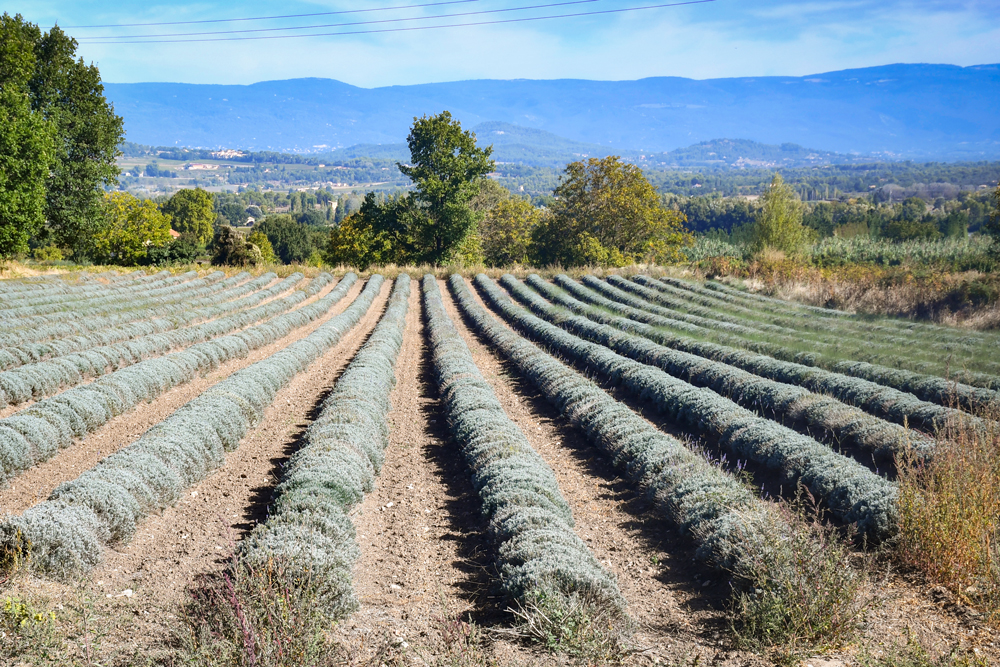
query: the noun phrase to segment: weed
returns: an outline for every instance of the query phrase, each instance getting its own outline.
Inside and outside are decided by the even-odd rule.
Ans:
[[[599,604],[578,595],[568,596],[547,594],[544,589],[537,589],[527,596],[525,602],[510,610],[519,621],[512,630],[513,634],[540,644],[550,651],[567,654],[591,664],[606,664],[619,662],[633,652],[629,645],[629,638],[632,632],[631,625],[616,608]]]
[[[966,602],[986,611],[993,625],[1000,623],[1000,552],[997,537],[1000,530],[1000,431],[994,427],[975,427],[952,421],[938,433],[933,458],[925,458],[914,452],[905,452],[898,459],[900,534],[898,545],[898,556],[902,563],[924,574],[933,583],[944,585]]]
[[[913,636],[908,635],[906,644],[901,646],[893,646],[880,650],[865,649],[858,654],[856,658],[858,667],[988,667],[990,663],[985,656],[979,655],[974,651],[965,651],[956,649],[936,655]]]
[[[483,646],[485,637],[480,627],[473,622],[463,620],[457,615],[450,613],[436,620],[436,626],[441,635],[444,653],[434,664],[444,667],[488,667],[495,664],[494,660],[488,656]]]
[[[329,635],[332,624],[318,604],[319,586],[308,578],[297,578],[279,562],[249,565],[234,557],[225,572],[201,577],[189,590],[190,598],[184,610],[183,627],[179,637],[178,663],[205,666],[250,667],[316,667],[337,664],[339,651]]]
[[[56,632],[56,616],[54,611],[37,608],[32,602],[16,597],[5,597],[0,602],[0,658],[17,662],[25,658],[49,660],[61,647],[62,643]]]
[[[735,572],[732,627],[738,645],[761,651],[769,651],[780,661],[787,661],[807,651],[822,650],[843,644],[853,636],[864,611],[875,603],[871,564],[867,561],[860,567],[853,563],[849,536],[844,537],[824,520],[822,510],[808,491],[801,486],[795,500],[776,502],[775,530],[758,532],[767,543],[742,542],[740,547],[748,553],[736,561],[742,564],[740,570]]]

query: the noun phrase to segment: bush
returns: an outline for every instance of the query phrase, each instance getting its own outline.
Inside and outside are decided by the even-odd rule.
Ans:
[[[386,418],[391,406],[389,396],[395,383],[394,366],[402,341],[410,288],[409,275],[399,275],[385,313],[362,349],[358,352],[323,403],[320,414],[306,432],[303,445],[286,464],[273,497],[269,518],[239,545],[239,560],[254,570],[265,570],[280,562],[287,579],[310,582],[315,605],[321,613],[334,619],[345,615],[357,606],[351,583],[353,565],[359,553],[349,512],[373,487],[375,478],[381,468],[389,436]]]
[[[624,602],[612,576],[607,574],[572,528],[574,522],[568,505],[560,492],[552,470],[530,445],[522,432],[508,417],[493,392],[480,373],[468,349],[446,312],[433,274],[423,278],[423,296],[436,379],[450,431],[464,458],[496,546],[495,555],[501,574],[501,584],[508,598],[522,609],[561,609],[563,618],[602,618],[616,623],[624,614]]]
[[[243,266],[254,265],[262,259],[259,249],[250,246],[244,239],[242,235],[233,228],[228,226],[220,226],[216,232],[212,242],[213,254],[211,262],[213,266]]]

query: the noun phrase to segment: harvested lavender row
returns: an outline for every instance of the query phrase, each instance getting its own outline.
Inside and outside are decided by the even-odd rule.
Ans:
[[[758,416],[710,390],[695,387],[660,370],[621,356],[601,345],[587,342],[539,318],[517,305],[490,280],[484,277],[476,282],[486,297],[514,327],[540,343],[644,400],[690,431],[710,437],[738,458],[751,460],[778,472],[789,482],[803,484],[817,497],[828,504],[833,515],[857,526],[874,544],[892,536],[897,528],[896,487],[853,460],[839,454],[813,439]]]
[[[609,455],[616,469],[653,500],[658,511],[692,537],[698,545],[696,557],[718,567],[733,571],[752,571],[737,560],[748,555],[741,547],[747,543],[766,543],[764,537],[777,526],[787,528],[774,512],[745,486],[703,457],[692,452],[679,441],[655,428],[585,377],[500,324],[477,304],[461,276],[453,275],[448,282],[460,306],[476,331],[517,368],[569,422],[583,431],[591,443]],[[474,282],[482,289],[490,289],[481,273]]]
[[[110,369],[119,369],[139,362],[147,358],[161,355],[173,349],[198,343],[230,332],[292,307],[306,298],[305,293],[297,292],[274,303],[245,310],[237,310],[234,314],[193,326],[145,336],[113,345],[98,347],[5,371],[0,373],[0,405],[17,405],[26,401],[52,395],[65,388],[75,386],[90,377],[103,375]],[[302,278],[301,274],[294,274],[277,286],[280,291],[270,291],[264,296],[273,296],[287,290]],[[329,274],[319,282],[326,283],[330,280]],[[223,313],[230,309],[224,307]]]
[[[42,325],[28,329],[19,329],[0,333],[0,344],[7,346],[17,346],[35,342],[100,332],[109,328],[139,321],[144,321],[153,316],[172,317],[184,314],[187,303],[192,303],[194,308],[218,302],[217,295],[208,294],[190,302],[186,301],[184,295],[167,297],[158,303],[147,308],[144,312],[132,311],[102,315],[94,315]],[[225,294],[229,300],[244,295],[266,285],[277,277],[275,273],[267,273],[254,280],[246,281],[250,274],[242,272],[217,284],[214,288],[225,290],[220,294]]]
[[[923,373],[943,372],[946,368],[941,351],[946,350],[969,357],[977,352],[967,346],[952,343],[937,345],[934,350],[916,349],[904,358],[897,352],[902,345],[912,349],[912,339],[898,335],[883,335],[873,339],[871,333],[859,332],[829,323],[815,331],[803,326],[794,332],[794,345],[814,348],[821,346],[824,355],[880,363]],[[720,301],[714,307],[702,305],[713,299],[643,276],[637,276],[634,281],[617,276],[608,276],[606,280],[611,285],[651,303],[682,309],[696,308],[700,312],[705,311],[718,313],[718,317],[727,321],[741,321],[750,326],[761,327],[759,313]],[[792,327],[797,323],[810,322],[808,317],[784,317],[775,315],[767,317],[769,322]],[[992,362],[981,362],[979,367],[992,368]],[[745,311],[738,315],[730,315],[731,310]]]
[[[826,394],[881,418],[901,424],[907,424],[930,431],[940,428],[950,422],[961,421],[972,426],[985,427],[983,420],[954,409],[921,400],[914,395],[871,382],[814,367],[781,360],[740,349],[670,333],[659,327],[676,328],[672,321],[595,295],[595,301],[606,305],[608,309],[625,317],[646,323],[659,328],[643,330],[653,340],[663,345],[734,366],[759,376],[785,383],[799,385],[819,394]],[[586,306],[571,296],[546,283],[538,283],[537,287],[547,298],[575,312],[581,312]],[[577,285],[578,292],[587,291]]]
[[[745,345],[766,349],[777,346],[770,341],[783,341],[790,344],[801,342],[801,337],[797,332],[783,333],[772,330],[766,331],[757,327],[757,323],[734,323],[709,316],[702,316],[684,313],[671,307],[666,308],[651,302],[647,299],[641,300],[593,276],[587,275],[582,278],[582,282],[589,288],[602,294],[607,298],[618,300],[662,316],[679,320],[697,326],[702,329],[729,334],[732,340],[743,341]],[[811,347],[828,348],[828,344],[810,341]],[[638,285],[629,283],[637,289],[645,289]],[[643,305],[636,305],[641,301]]]
[[[978,354],[982,356],[987,350],[983,346],[972,343],[963,343],[961,338],[954,337],[935,343],[928,349],[925,340],[902,336],[896,330],[873,339],[870,331],[844,331],[838,322],[821,325],[824,332],[839,342],[831,343],[831,352],[850,357],[855,361],[864,361],[931,375],[949,370],[944,352],[952,352],[969,357]],[[682,291],[665,282],[641,276],[636,277],[634,282],[615,276],[609,276],[608,282],[647,301],[660,301],[665,298],[664,290]],[[951,378],[973,386],[991,389],[1000,388],[1000,378],[989,373],[961,369]],[[979,359],[974,362],[980,368],[993,372],[1000,368],[1000,363]],[[900,357],[893,348],[905,346],[912,352],[910,357]],[[808,317],[788,318],[793,322],[810,322]],[[830,359],[824,366],[828,367],[837,360]],[[914,348],[914,343],[919,343],[922,347]]]
[[[0,304],[5,304],[16,299],[25,299],[34,296],[42,297],[52,294],[64,294],[106,288],[108,284],[100,283],[99,279],[106,279],[110,285],[120,286],[126,283],[141,285],[163,280],[172,276],[171,271],[163,270],[154,274],[146,274],[142,269],[126,274],[117,274],[114,270],[98,274],[90,274],[83,272],[38,276],[23,278],[21,283],[16,279],[5,279],[0,284]],[[74,277],[76,281],[68,282],[66,277]]]
[[[800,425],[807,431],[829,433],[838,444],[858,447],[871,452],[879,458],[888,458],[911,447],[921,452],[929,452],[935,445],[935,441],[923,434],[878,418],[834,398],[816,394],[802,387],[766,379],[721,362],[666,347],[647,340],[656,330],[649,325],[616,316],[578,302],[578,316],[550,304],[510,275],[505,275],[500,282],[514,297],[538,315],[576,335],[605,346],[625,356],[662,369],[671,375],[700,387],[706,387],[752,411],[762,410],[768,415]],[[545,290],[546,282],[533,273],[526,282],[540,292]]]
[[[43,308],[50,308],[54,311],[63,310],[67,307],[79,308],[108,299],[113,296],[120,298],[144,294],[168,285],[166,281],[170,276],[169,272],[159,282],[154,284],[138,282],[86,285],[70,293],[38,295],[27,295],[0,302],[0,314],[14,313],[23,308],[30,308],[33,312],[23,314],[45,314]],[[226,273],[214,270],[211,274],[185,284],[207,285],[222,280]]]
[[[985,409],[992,405],[1000,406],[1000,394],[994,390],[957,383],[935,376],[916,373],[862,362],[826,360],[821,353],[800,353],[773,343],[759,344],[737,339],[735,346],[750,348],[781,360],[798,362],[820,367],[843,374],[865,379],[884,386],[911,393],[919,398],[945,406],[957,404],[966,409]],[[657,307],[647,302],[600,281],[588,281],[588,286],[600,283],[599,289],[608,301],[617,300],[641,310],[653,310]],[[587,290],[579,290],[580,286],[566,276],[562,275],[556,277],[557,282],[585,300],[592,301],[593,297],[588,298]],[[712,337],[724,340],[713,332]]]
[[[347,513],[374,488],[374,480],[381,470],[389,433],[387,422],[391,391],[396,382],[394,367],[402,345],[410,288],[410,276],[402,273],[397,279],[384,314],[366,343],[353,359],[321,406],[321,413],[305,433],[302,448],[290,458],[275,489],[267,519],[239,544],[240,560],[251,565],[281,563],[288,575],[314,581],[324,613],[335,619],[344,616],[357,607],[352,584],[352,568],[359,555],[354,526]]]
[[[423,297],[436,380],[449,428],[467,464],[496,548],[502,588],[511,600],[521,605],[548,600],[568,606],[575,600],[623,612],[624,603],[614,578],[604,571],[586,545],[573,530],[573,518],[551,469],[530,445],[522,432],[508,417],[473,360],[470,352],[445,310],[434,276],[429,274],[423,278]]]
[[[12,327],[0,332],[0,344],[7,346],[16,346],[48,339],[88,333],[114,326],[139,320],[145,320],[154,315],[164,315],[184,312],[185,305],[192,296],[201,304],[213,303],[213,293],[219,290],[230,292],[234,289],[233,285],[248,278],[250,274],[243,272],[216,285],[193,289],[191,294],[185,292],[173,293],[157,299],[148,300],[145,310],[124,308],[117,312],[66,318],[64,313],[52,321],[41,321],[29,326]],[[20,322],[25,322],[27,318],[21,318]]]
[[[99,562],[107,545],[128,543],[143,518],[176,502],[183,490],[205,478],[210,471],[224,463],[225,452],[235,450],[248,430],[257,424],[279,390],[343,337],[366,313],[379,291],[384,279],[373,275],[360,296],[342,313],[333,317],[303,339],[217,383],[145,433],[139,440],[112,454],[74,480],[60,485],[47,499],[16,517],[9,517],[0,524],[0,542],[6,542],[8,549],[16,549],[35,570],[62,577],[88,569]]]
[[[158,299],[168,295],[182,293],[188,289],[191,283],[198,287],[204,286],[203,279],[198,278],[197,271],[192,271],[166,279],[156,286],[129,293],[129,298],[123,303],[122,295],[102,296],[77,307],[72,304],[55,304],[40,307],[26,306],[3,310],[4,322],[0,324],[0,328],[7,330],[58,321],[83,314],[99,314],[105,312],[114,312],[119,310],[145,307],[145,301]]]
[[[643,317],[643,321],[656,318],[660,321],[670,321],[669,326],[677,330],[683,331],[693,336],[711,337],[767,354],[781,350],[780,346],[775,345],[767,341],[749,340],[722,328],[733,326],[718,322],[716,328],[712,328],[713,324],[701,318],[703,324],[695,324],[676,317],[682,314],[659,307],[647,308],[650,304],[638,298],[623,292],[620,299],[612,299],[605,295],[605,291],[622,292],[604,283],[601,292],[582,285],[563,274],[554,277],[554,282],[576,297],[593,305],[613,311],[626,304],[636,312],[635,318]],[[798,356],[807,363],[811,357],[809,353],[802,353]]]
[[[627,280],[618,276],[608,276],[608,282],[626,291],[636,284],[652,289],[654,293],[634,292],[661,303],[659,296],[684,305],[691,301],[709,309],[721,309],[739,319],[757,321],[765,317],[768,322],[778,323],[808,336],[848,336],[854,341],[869,345],[874,343],[881,347],[906,344],[918,340],[924,340],[906,331],[862,320],[835,320],[798,315],[791,309],[762,311],[761,309],[728,301],[711,291],[700,289],[695,284],[667,277],[660,279],[639,275]],[[953,335],[935,343],[943,349],[967,350],[981,345],[981,341],[971,340]],[[870,334],[878,332],[879,336],[874,340]]]
[[[264,298],[257,295],[281,293],[262,289],[276,278],[275,274],[269,273],[242,285],[198,299],[185,301],[185,310],[179,313],[155,317],[155,309],[150,309],[150,319],[127,323],[76,336],[25,343],[0,349],[0,371],[99,346],[112,344],[152,334],[165,332],[182,326],[254,305]],[[280,284],[291,290],[295,283],[287,279]],[[249,292],[250,296],[234,301],[232,300]]]
[[[330,294],[315,303],[240,332],[194,345],[189,348],[163,357],[146,360],[103,377],[90,384],[68,390],[52,398],[45,399],[0,421],[0,485],[4,485],[20,472],[52,457],[62,448],[70,446],[75,438],[84,437],[117,416],[130,410],[143,401],[149,402],[172,387],[185,383],[231,359],[244,356],[257,349],[320,317],[344,297],[357,278],[349,273]],[[287,303],[275,302],[260,307],[267,317],[283,312],[302,300],[289,296]]]
[[[116,289],[131,285],[139,286],[167,278],[172,275],[168,270],[147,277],[143,272],[138,271],[133,274],[128,274],[121,276],[108,276],[108,283],[85,281],[81,274],[79,282],[70,284],[61,279],[50,281],[47,286],[35,285],[32,289],[8,291],[8,287],[14,287],[5,280],[0,293],[0,309],[22,305],[26,303],[36,303],[43,304],[55,300],[69,298],[83,298],[103,292],[110,287]]]
[[[838,321],[852,320],[857,321],[855,314],[839,310],[819,307],[775,298],[736,289],[714,281],[704,282],[703,288],[712,292],[720,298],[742,303],[751,303],[760,308],[787,313],[789,309],[808,313],[812,316]],[[933,334],[942,334],[946,336],[954,336],[954,330],[948,327],[927,322],[919,322],[890,318],[881,318],[878,325],[873,325],[873,331],[882,331],[883,326],[886,330],[910,332],[916,335]],[[962,333],[965,339],[996,344],[997,339],[994,333],[967,331]]]

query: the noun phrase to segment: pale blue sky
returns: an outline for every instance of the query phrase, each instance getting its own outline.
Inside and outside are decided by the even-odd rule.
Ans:
[[[623,80],[657,76],[680,76],[700,79],[737,76],[796,75],[901,62],[968,65],[1000,62],[1000,3],[996,0],[942,1],[805,0],[728,0],[615,14],[446,29],[250,41],[112,44],[87,43],[87,37],[278,28],[480,12],[461,17],[319,29],[330,32],[474,22],[597,11],[663,4],[671,0],[596,0],[522,11],[495,11],[556,2],[561,0],[468,0],[440,6],[278,20],[125,28],[65,28],[82,42],[78,54],[99,66],[105,82],[158,81],[243,84],[266,80],[311,77],[331,78],[364,87],[488,78],[572,78]],[[198,2],[32,0],[20,8],[4,8],[42,26],[76,26],[171,21],[196,21],[393,7],[427,3],[435,0],[307,0],[224,2],[205,0]]]

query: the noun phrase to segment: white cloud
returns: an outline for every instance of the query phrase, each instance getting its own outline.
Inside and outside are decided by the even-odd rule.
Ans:
[[[176,44],[80,45],[80,55],[98,63],[105,81],[180,81],[196,83],[241,83],[303,77],[327,77],[366,87],[481,78],[573,78],[619,80],[658,76],[709,78],[736,76],[799,75],[897,62],[933,62],[963,65],[1000,62],[1000,21],[985,20],[996,10],[983,2],[875,3],[868,0],[796,3],[785,0],[753,4],[731,0],[720,0],[712,4],[619,15],[464,28],[288,40]],[[135,11],[141,20],[220,16],[234,12],[231,6],[203,3],[172,7],[158,5]],[[282,7],[281,12],[315,11],[338,6],[329,0],[312,0]],[[39,14],[56,17],[67,4],[50,0],[39,8]],[[240,12],[261,12],[262,5],[240,6]],[[92,20],[104,23],[110,15],[106,10]],[[265,13],[276,13],[272,3],[264,3]]]

